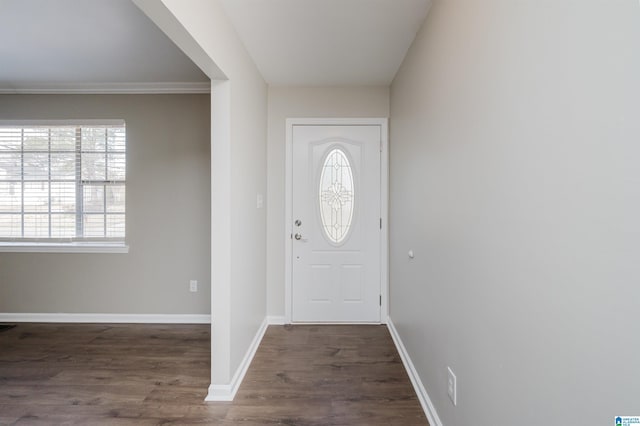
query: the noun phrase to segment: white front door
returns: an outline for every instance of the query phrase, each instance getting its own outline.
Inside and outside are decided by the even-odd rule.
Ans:
[[[381,322],[381,125],[294,125],[292,129],[292,262],[292,295],[291,317],[293,322]]]

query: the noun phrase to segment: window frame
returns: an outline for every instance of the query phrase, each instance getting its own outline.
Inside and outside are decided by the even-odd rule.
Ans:
[[[96,213],[104,215],[105,237],[85,237],[83,227],[84,217],[86,213],[83,204],[83,192],[85,187],[98,184],[103,185],[103,197],[107,196],[106,187],[113,185],[124,186],[126,192],[126,176],[121,180],[108,180],[106,173],[108,165],[109,149],[106,143],[104,148],[105,164],[105,175],[104,180],[82,179],[82,156],[85,152],[82,148],[81,139],[76,132],[76,144],[73,152],[76,158],[76,165],[73,179],[66,180],[74,183],[76,195],[76,207],[74,213],[77,233],[82,233],[83,237],[70,237],[56,238],[44,237],[34,238],[24,237],[12,238],[8,237],[0,238],[0,252],[35,253],[44,253],[48,252],[61,253],[128,253],[129,247],[126,242],[126,206],[122,214],[125,218],[125,235],[121,238],[107,237],[107,204],[103,204],[103,211]],[[0,120],[0,126],[21,128],[36,127],[48,128],[57,127],[124,127],[126,132],[126,124],[124,120],[113,120],[98,119],[94,120]],[[51,235],[51,169],[48,173],[49,197],[49,205],[46,213],[49,221],[49,235]],[[24,210],[24,201],[21,208],[22,221],[24,224],[24,215],[30,214]],[[50,139],[46,154],[51,158],[52,153]],[[23,176],[21,181],[22,185],[21,191],[24,198],[24,183],[30,180],[25,180]],[[124,155],[126,168],[127,149],[125,144]],[[22,146],[19,153],[24,154],[24,150]],[[32,182],[45,182],[40,179]],[[25,157],[21,156],[22,163]]]

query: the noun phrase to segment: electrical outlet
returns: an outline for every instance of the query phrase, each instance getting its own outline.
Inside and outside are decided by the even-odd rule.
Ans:
[[[457,380],[455,375],[449,366],[447,368],[447,391],[448,395],[454,406],[458,405],[457,404],[457,386],[456,382]]]
[[[190,283],[190,292],[197,292],[198,290],[198,284],[197,280],[191,280]]]

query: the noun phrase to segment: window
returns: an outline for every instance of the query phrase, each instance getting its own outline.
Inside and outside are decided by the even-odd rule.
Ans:
[[[339,148],[334,148],[328,153],[323,164],[319,187],[319,201],[321,218],[325,235],[331,243],[338,245],[345,240],[351,227],[354,210],[354,182],[351,165],[345,153]]]
[[[102,122],[89,123],[31,122],[0,122],[0,240],[5,246],[9,243],[30,243],[34,245],[43,243],[68,244],[77,243],[124,244],[125,232],[126,136],[124,121]]]

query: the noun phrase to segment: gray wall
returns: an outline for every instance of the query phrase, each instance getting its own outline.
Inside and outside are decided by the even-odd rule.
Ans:
[[[129,254],[34,254],[0,253],[0,312],[53,313],[210,314],[210,95],[1,95],[0,100],[0,119],[125,119],[127,128],[127,242],[130,247]],[[198,279],[200,292],[189,293],[189,279]]]
[[[637,1],[437,0],[391,87],[391,316],[444,425],[492,425],[506,419],[520,425],[611,425],[615,415],[640,414],[640,332],[637,307],[640,300],[640,60],[640,7]],[[451,405],[446,394],[446,365],[451,366],[458,378],[458,406]],[[406,254],[410,248],[416,253],[412,261]]]

